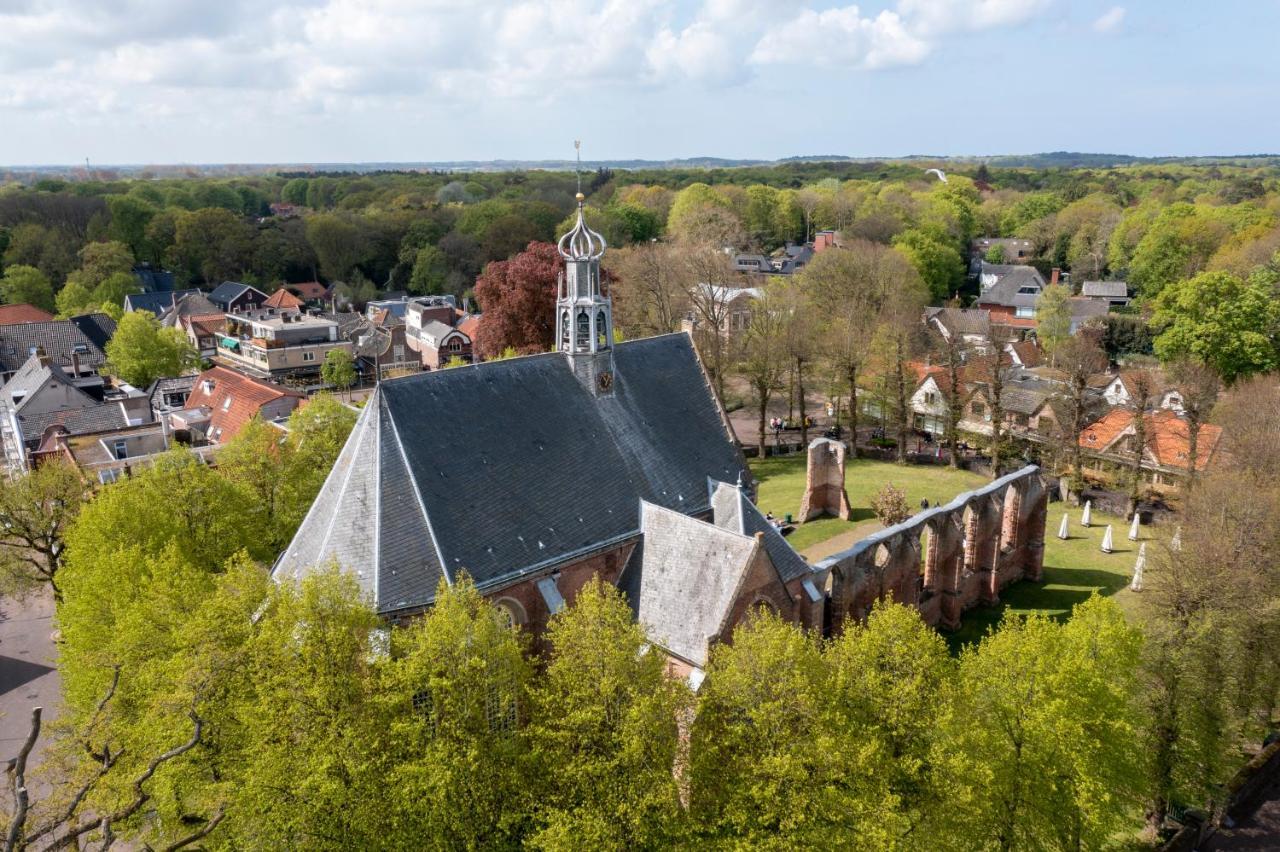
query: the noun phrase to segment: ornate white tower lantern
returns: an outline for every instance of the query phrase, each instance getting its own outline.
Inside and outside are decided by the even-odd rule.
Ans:
[[[612,347],[613,333],[610,297],[603,287],[601,279],[600,259],[607,247],[606,239],[586,225],[584,208],[585,197],[580,190],[577,194],[577,218],[574,227],[558,240],[558,251],[565,261],[565,269],[558,282],[556,325],[556,349],[567,355],[575,374],[596,395],[613,393]]]

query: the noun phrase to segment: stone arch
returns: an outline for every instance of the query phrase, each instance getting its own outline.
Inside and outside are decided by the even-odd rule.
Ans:
[[[521,603],[511,597],[503,597],[494,601],[495,615],[503,626],[513,629],[526,626],[528,622],[527,614]]]

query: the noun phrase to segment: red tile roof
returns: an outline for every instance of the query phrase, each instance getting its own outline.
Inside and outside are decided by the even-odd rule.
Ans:
[[[471,341],[475,342],[481,318],[479,314],[468,316],[456,323],[456,328],[468,337]]]
[[[1145,414],[1147,448],[1160,466],[1186,469],[1189,455],[1189,431],[1187,422],[1173,411],[1160,410]],[[1080,438],[1080,446],[1100,452],[1105,451],[1121,437],[1130,431],[1133,423],[1133,412],[1123,408],[1114,408],[1098,421],[1086,428]],[[1221,438],[1222,430],[1217,425],[1203,424],[1198,438],[1196,470],[1201,472],[1206,468]]]
[[[328,293],[328,288],[319,282],[311,281],[290,284],[286,285],[287,289],[296,293],[304,300],[317,300],[324,299]]]
[[[54,320],[54,316],[48,312],[26,303],[6,305],[0,305],[0,325],[7,325],[30,322],[44,322]]]
[[[211,335],[223,333],[226,327],[226,316],[222,313],[191,315],[183,318],[188,327],[194,329],[197,334]]]
[[[303,301],[285,288],[282,288],[272,293],[264,303],[266,307],[281,309],[300,309],[303,305]]]
[[[304,400],[304,394],[267,381],[252,378],[225,367],[216,366],[198,375],[187,402],[187,408],[206,407],[210,410],[209,434],[213,436],[218,429],[216,441],[224,443],[232,438],[269,404],[286,397]],[[206,391],[206,382],[211,382],[212,386]]]

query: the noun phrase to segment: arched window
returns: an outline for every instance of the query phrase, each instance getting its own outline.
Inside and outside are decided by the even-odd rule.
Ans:
[[[609,348],[610,342],[608,338],[608,324],[606,315],[604,311],[599,311],[597,317],[597,349],[605,349]]]
[[[590,325],[590,318],[586,311],[580,311],[577,318],[576,350],[581,351],[585,351],[589,349],[591,340]]]
[[[566,311],[561,313],[560,334],[560,342],[562,350],[567,350],[570,345],[570,318],[568,312]]]
[[[526,618],[524,610],[520,603],[510,598],[503,598],[495,603],[495,616],[501,626],[513,630],[525,624]]]

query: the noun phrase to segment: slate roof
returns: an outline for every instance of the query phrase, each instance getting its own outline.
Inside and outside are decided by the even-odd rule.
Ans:
[[[247,291],[252,291],[258,293],[264,301],[267,295],[249,285],[238,282],[227,281],[222,283],[211,292],[208,297],[212,303],[224,310],[228,310],[233,301]]]
[[[926,309],[927,318],[940,324],[952,335],[980,335],[987,338],[990,334],[991,321],[989,311],[977,308],[967,309],[948,307]]]
[[[1041,291],[1045,285],[1038,271],[1031,267],[1015,267],[979,296],[978,301],[980,305],[996,305],[1010,307],[1035,307]],[[1035,293],[1019,293],[1024,287],[1035,288]]]
[[[640,500],[693,515],[710,510],[706,479],[734,482],[749,475],[687,335],[674,334],[619,343],[613,351],[615,377],[611,394],[597,396],[580,384],[564,354],[549,353],[413,375],[382,382],[368,403],[339,460],[275,571],[284,576],[299,576],[333,557],[352,570],[373,572],[362,579],[381,613],[419,608],[433,601],[437,579],[467,571],[481,588],[500,588],[522,577],[636,538],[640,533]]]
[[[42,347],[54,365],[65,368],[71,367],[73,352],[82,347],[78,354],[82,370],[96,369],[105,362],[103,347],[114,331],[115,323],[106,314],[92,314],[65,320],[21,323],[12,325],[0,326],[0,371],[16,373],[31,356],[32,350],[37,346]]]
[[[722,633],[742,582],[749,572],[757,550],[755,538],[692,518],[680,512],[642,501],[640,512],[644,542],[636,615],[648,637],[663,649],[700,668],[707,665],[710,640]]]
[[[198,377],[193,375],[174,377],[164,377],[155,380],[147,390],[148,400],[153,410],[165,408],[163,398],[165,394],[183,391],[190,392]]]
[[[24,441],[28,443],[38,442],[48,428],[55,424],[64,427],[71,436],[110,431],[127,427],[130,421],[119,402],[94,403],[84,408],[33,414],[19,414],[18,418]]]
[[[811,567],[749,499],[745,489],[708,479],[708,487],[713,509],[713,524],[748,537],[762,532],[764,546],[781,579],[784,583],[812,573]]]
[[[145,293],[159,292],[170,292],[174,290],[174,276],[171,271],[155,268],[147,264],[141,264],[132,268],[132,273]]]
[[[127,425],[127,418],[119,403],[101,403],[79,389],[60,367],[52,363],[44,363],[35,355],[26,360],[0,392],[6,402],[15,411],[24,442],[36,444],[50,425],[61,424],[72,434],[79,434]],[[69,387],[68,404],[63,410],[35,413],[30,413],[25,410],[43,388],[52,383],[61,384]]]
[[[0,325],[8,325],[20,323],[50,321],[54,319],[53,315],[46,311],[26,303],[0,305]]]
[[[423,325],[417,334],[419,338],[434,349],[440,349],[445,339],[456,331],[465,336],[464,332],[438,320],[431,320]]]
[[[1128,298],[1128,292],[1127,283],[1123,281],[1085,281],[1082,286],[1081,294],[1085,297],[1110,298]]]
[[[126,295],[123,306],[126,312],[141,310],[148,311],[158,316],[172,308],[178,300],[185,296],[200,294],[199,290],[194,288],[178,291],[164,291],[148,292]]]

